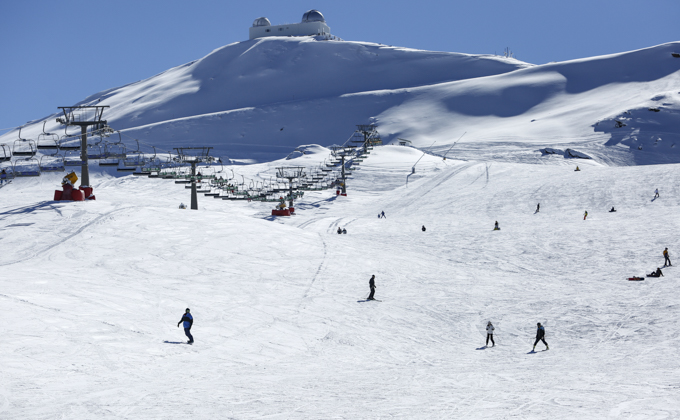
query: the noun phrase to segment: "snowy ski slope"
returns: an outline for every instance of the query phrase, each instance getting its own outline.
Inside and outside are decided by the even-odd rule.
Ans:
[[[213,147],[217,156],[264,162],[279,159],[301,144],[341,145],[351,134],[355,124],[375,123],[386,142],[396,143],[399,138],[409,139],[415,146],[443,154],[463,133],[468,133],[456,147],[485,151],[503,144],[507,161],[519,160],[527,151],[545,147],[571,149],[619,165],[680,162],[680,87],[680,59],[671,55],[680,53],[680,41],[628,52],[536,66],[506,57],[423,51],[363,42],[321,41],[311,37],[272,37],[229,44],[198,60],[171,69],[147,79],[96,93],[80,102],[84,105],[110,105],[104,116],[113,128],[123,131],[129,146],[134,146],[134,139],[167,150],[194,145]],[[27,123],[21,137],[36,139],[47,119],[46,131],[64,135],[64,127],[55,122],[56,114]],[[0,135],[0,143],[12,144],[18,137],[18,129]]]
[[[297,206],[297,216],[272,220],[267,203],[238,203],[199,197],[199,211],[178,210],[178,204],[190,200],[187,190],[168,181],[93,174],[96,202],[70,203],[49,201],[60,176],[17,180],[0,191],[0,300],[3,310],[3,339],[0,363],[0,419],[166,419],[175,418],[364,419],[387,418],[564,419],[605,418],[666,419],[680,417],[680,371],[677,361],[679,311],[676,268],[664,269],[665,277],[633,283],[625,279],[662,266],[662,250],[667,246],[674,262],[679,251],[680,174],[675,165],[615,166],[552,155],[532,164],[489,159],[445,160],[426,154],[405,183],[421,152],[404,146],[378,146],[349,183],[349,197],[336,199],[333,191],[308,192]],[[195,345],[188,346],[177,324],[186,306],[193,310]],[[537,321],[545,323],[550,351],[530,353]],[[496,325],[496,348],[483,348],[487,320]],[[379,302],[357,303],[367,296],[370,274],[375,274]],[[248,177],[281,162],[238,167]],[[285,162],[310,165],[325,156],[316,154]],[[661,198],[651,201],[654,188],[660,188]],[[347,229],[348,235],[336,235],[338,225]],[[503,230],[491,231],[496,219]],[[387,219],[375,217],[384,209]]]

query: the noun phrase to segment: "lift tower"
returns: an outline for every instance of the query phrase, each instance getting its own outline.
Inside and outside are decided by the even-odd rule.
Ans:
[[[56,119],[58,123],[69,126],[81,126],[81,147],[80,145],[82,166],[81,173],[81,189],[87,188],[91,189],[89,177],[89,171],[87,149],[87,131],[88,127],[93,127],[93,129],[104,129],[107,125],[107,121],[102,119],[103,111],[110,106],[73,106],[69,107],[57,107],[63,111],[64,116]]]
[[[294,180],[302,178],[305,176],[304,167],[298,167],[282,167],[276,168],[277,172],[276,177],[282,179],[287,179],[289,183],[289,208],[294,212],[294,205],[293,184]]]
[[[213,147],[186,147],[182,148],[174,148],[177,152],[179,161],[186,164],[187,163],[191,165],[191,174],[190,178],[191,182],[191,210],[198,210],[196,183],[197,179],[196,170],[196,165],[200,163],[210,163],[215,159],[209,155],[211,148]]]

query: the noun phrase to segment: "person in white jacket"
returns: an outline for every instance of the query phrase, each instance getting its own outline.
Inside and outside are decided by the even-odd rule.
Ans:
[[[495,341],[494,343],[493,335],[495,328],[492,324],[491,321],[489,321],[486,327],[487,334],[486,343],[487,347],[488,345],[489,340],[491,340],[492,344],[492,346],[495,346]]]

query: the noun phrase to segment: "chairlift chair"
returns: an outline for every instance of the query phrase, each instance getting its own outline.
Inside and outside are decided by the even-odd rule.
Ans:
[[[39,163],[40,171],[43,172],[61,172],[65,171],[64,158],[57,156],[42,156]]]
[[[64,157],[64,165],[67,167],[79,166],[83,166],[83,161],[80,155],[80,152],[76,150],[72,150],[74,151],[66,151]]]
[[[11,160],[12,154],[10,148],[5,144],[0,144],[0,162],[4,162],[9,161]]]
[[[14,142],[12,153],[15,156],[24,156],[31,157],[35,156],[37,151],[36,146],[34,141],[29,139],[19,139]]]
[[[107,142],[103,145],[105,150],[104,152],[105,158],[110,159],[124,159],[126,156],[126,148],[122,141],[121,135],[119,130],[118,132],[119,136],[119,142]]]
[[[44,121],[43,128],[43,132],[38,136],[37,145],[37,150],[51,150],[58,151],[58,146],[59,137],[57,134],[45,132],[45,125],[47,121]]]
[[[28,158],[15,161],[13,171],[15,177],[35,177],[40,176],[41,173],[38,159],[30,157]]]

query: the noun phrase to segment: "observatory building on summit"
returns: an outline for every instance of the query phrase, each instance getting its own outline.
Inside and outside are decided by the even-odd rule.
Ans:
[[[304,13],[300,23],[279,25],[272,26],[269,20],[265,17],[261,17],[255,20],[252,27],[249,30],[249,39],[253,39],[272,36],[330,36],[330,27],[326,25],[325,18],[319,11],[313,9]]]

